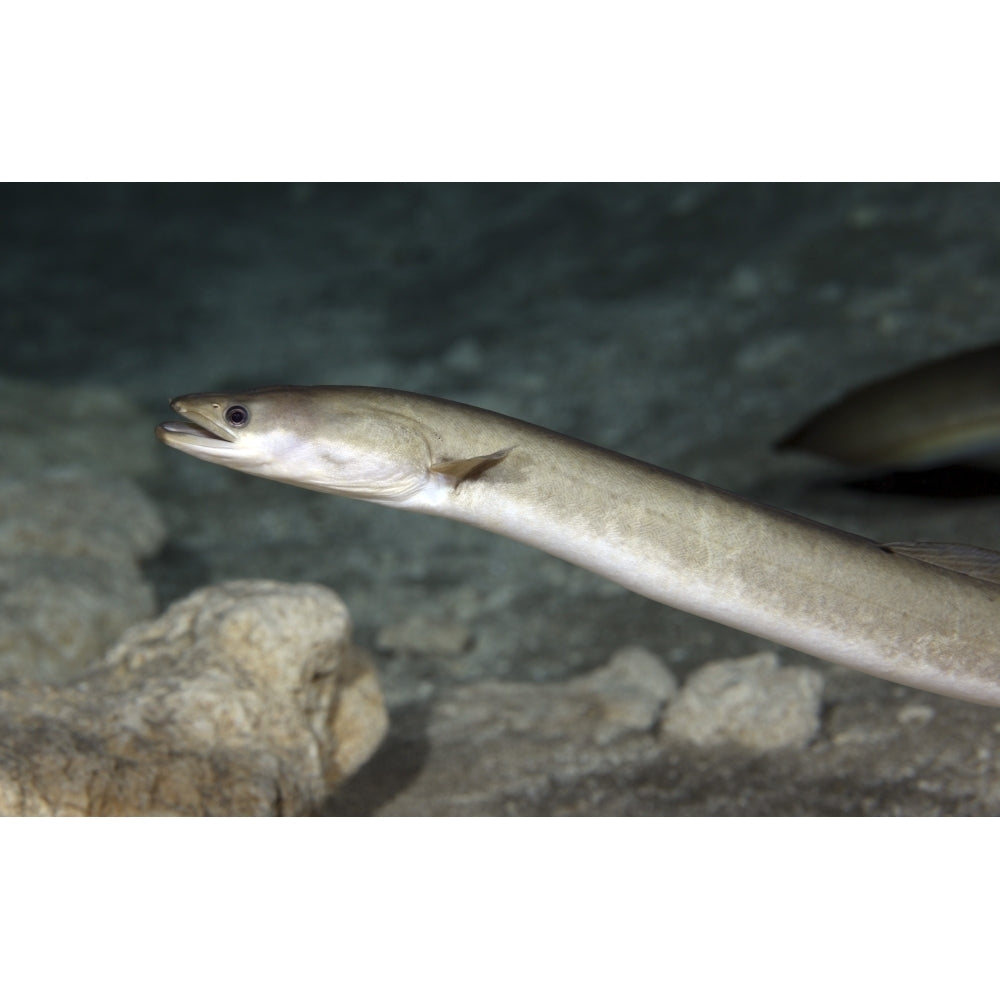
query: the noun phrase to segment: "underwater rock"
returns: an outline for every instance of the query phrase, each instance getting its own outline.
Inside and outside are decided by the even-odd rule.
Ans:
[[[96,477],[80,470],[60,470],[25,477],[0,479],[0,556],[26,555],[91,556],[107,560],[134,561],[156,554],[165,539],[165,528],[156,507],[135,484],[126,479]]]
[[[661,729],[662,736],[686,740],[702,747],[732,743],[754,750],[805,747],[819,732],[823,678],[818,671],[804,667],[780,668],[777,655],[771,651],[743,658],[717,661],[706,664],[693,673],[665,713]]]
[[[486,681],[459,688],[443,696],[435,705],[427,734],[433,743],[483,740],[504,735],[528,734],[541,740],[583,739],[604,745],[628,733],[652,731],[664,704],[676,691],[676,681],[667,667],[650,652],[632,647],[618,652],[606,664],[588,674],[566,681],[541,684],[517,682]]]
[[[414,615],[400,622],[386,626],[379,630],[375,641],[377,649],[395,653],[414,653],[423,655],[457,656],[472,645],[472,636],[464,626],[456,622],[433,619],[420,615]]]
[[[596,716],[593,736],[597,744],[609,743],[626,733],[651,731],[658,720],[664,705],[676,695],[678,684],[672,672],[651,652],[641,647],[632,646],[623,648],[614,653],[607,664],[588,674],[567,683],[567,689],[574,697],[593,697]]]
[[[128,480],[97,480],[79,471],[60,471],[19,479],[0,480],[0,680],[28,678],[56,684],[79,676],[92,659],[102,654],[127,626],[151,615],[155,608],[153,591],[140,574],[137,561],[158,551],[165,537],[165,527],[153,503]]]
[[[149,617],[156,607],[152,590],[134,565],[86,557],[70,558],[24,556],[0,559],[0,681],[31,679],[54,684],[65,683],[80,676],[129,625]]]
[[[448,691],[430,705],[412,706],[394,715],[392,735],[377,759],[324,807],[332,814],[369,813],[415,815],[488,815],[575,812],[575,805],[559,809],[551,804],[556,791],[592,776],[613,772],[627,761],[655,757],[660,751],[655,729],[664,704],[677,688],[675,678],[657,657],[641,648],[622,649],[605,665],[588,674],[565,681],[542,683],[483,681]]]
[[[0,376],[0,451],[5,476],[32,474],[51,469],[73,467],[104,472],[120,476],[138,476],[153,472],[158,468],[159,458],[155,442],[149,431],[149,415],[138,407],[126,396],[109,387],[71,386],[66,387]]]
[[[333,591],[313,584],[288,585],[270,581],[238,581],[199,590],[171,606],[160,618],[131,627],[84,680],[59,688],[27,682],[0,689],[0,815],[281,815],[307,813],[371,755],[386,731],[387,719],[371,658],[351,644],[349,614]]]

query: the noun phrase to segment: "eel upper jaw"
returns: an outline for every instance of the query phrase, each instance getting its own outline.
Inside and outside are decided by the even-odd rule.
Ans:
[[[170,421],[160,424],[156,430],[157,437],[166,444],[178,444],[186,438],[195,439],[208,443],[213,442],[220,446],[236,442],[236,435],[223,425],[218,423],[209,416],[191,409],[183,404],[183,400],[171,400],[171,407],[181,415],[190,419],[183,421]]]

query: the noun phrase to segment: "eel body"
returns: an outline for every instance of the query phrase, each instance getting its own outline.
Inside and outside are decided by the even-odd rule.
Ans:
[[[855,389],[812,416],[776,444],[776,448],[804,450],[851,465],[891,468],[929,467],[966,459],[995,466],[1000,448],[1000,344],[937,359]]]
[[[170,421],[157,428],[159,440],[185,453],[244,472],[307,488],[457,520],[512,538],[597,573],[651,599],[888,680],[971,701],[1000,706],[1000,583],[974,575],[982,550],[955,547],[938,555],[926,547],[892,548],[735,495],[608,450],[515,419],[462,404],[399,391],[360,387],[284,386],[231,394],[193,394],[171,401],[185,421]]]

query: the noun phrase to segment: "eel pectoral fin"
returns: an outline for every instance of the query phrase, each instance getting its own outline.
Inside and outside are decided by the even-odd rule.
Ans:
[[[463,459],[447,460],[435,463],[429,467],[431,472],[445,477],[451,480],[456,487],[464,481],[476,479],[486,471],[501,462],[511,452],[512,448],[506,448],[486,455]]]

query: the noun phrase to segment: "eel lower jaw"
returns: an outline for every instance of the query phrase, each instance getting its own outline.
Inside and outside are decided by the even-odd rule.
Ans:
[[[222,440],[220,436],[204,428],[192,423],[184,421],[170,421],[162,423],[158,427],[156,431],[165,433],[190,435],[199,437]]]
[[[197,456],[209,453],[223,453],[233,445],[234,441],[223,437],[209,429],[187,421],[168,421],[157,426],[155,433],[161,442],[177,449]]]

